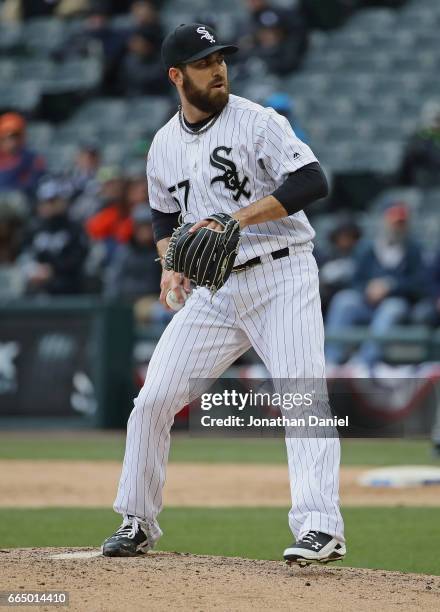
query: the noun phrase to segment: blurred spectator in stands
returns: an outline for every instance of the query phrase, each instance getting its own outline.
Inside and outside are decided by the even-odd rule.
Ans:
[[[266,0],[242,0],[242,3],[245,5],[248,12],[247,18],[243,21],[239,21],[237,25],[237,29],[234,37],[242,50],[250,49],[255,45],[254,35],[257,28],[258,20],[260,14],[272,8],[272,5]]]
[[[62,61],[80,56],[102,56],[104,65],[103,88],[104,93],[113,93],[114,80],[118,70],[119,64],[124,54],[127,35],[125,31],[113,28],[110,18],[110,9],[107,0],[89,0],[89,9],[82,30],[71,35],[53,54],[55,59]]]
[[[132,214],[133,226],[133,235],[129,242],[118,247],[114,259],[108,268],[105,280],[104,292],[107,297],[132,302],[135,306],[135,311],[139,320],[157,319],[158,312],[163,310],[158,300],[160,289],[161,268],[155,260],[157,256],[152,230],[150,209],[145,203],[137,205]]]
[[[298,12],[295,20],[291,19],[280,9],[269,9],[258,14],[257,25],[254,37],[254,46],[251,50],[251,56],[260,58],[265,64],[269,72],[280,76],[288,74],[298,68],[307,47],[308,33],[307,25]]]
[[[436,326],[440,326],[440,249],[435,256],[428,269],[428,273],[427,277],[428,283],[428,297],[420,302],[415,306],[412,321],[417,324]]]
[[[3,8],[0,7],[0,15],[5,21],[14,22],[30,19],[37,17],[47,17],[53,15],[59,17],[71,17],[85,12],[88,6],[88,0],[6,0],[3,4]]]
[[[307,144],[308,138],[301,126],[294,111],[294,102],[292,98],[288,93],[278,92],[269,96],[266,100],[263,106],[271,107],[279,113],[287,118],[291,125],[297,137]]]
[[[43,176],[45,169],[45,162],[43,158],[26,146],[26,123],[22,116],[13,112],[0,115],[0,191],[20,190],[32,198],[39,180]]]
[[[27,205],[23,195],[19,192],[2,192],[0,195],[0,301],[2,301],[19,297],[24,293],[25,285],[23,272],[21,267],[17,260],[22,239],[22,231],[27,211]]]
[[[95,185],[91,182],[88,189],[83,192],[79,197],[73,200],[69,208],[69,216],[73,219],[83,223],[100,211],[113,203],[113,202],[123,200],[125,196],[125,181],[119,168],[114,166],[103,166],[97,172],[94,181]]]
[[[161,40],[148,29],[139,29],[131,33],[127,43],[127,51],[124,58],[121,63],[118,76],[118,81],[121,93],[130,96],[135,96],[166,93],[168,90],[168,84],[165,72],[161,62],[160,50]]]
[[[85,141],[80,144],[78,152],[76,155],[73,166],[68,178],[72,193],[70,197],[75,198],[87,191],[96,189],[96,176],[101,163],[101,156],[99,147],[96,142],[89,141]]]
[[[405,185],[429,186],[436,185],[440,185],[440,110],[437,111],[427,126],[415,133],[408,143],[404,153],[400,173],[400,182]]]
[[[260,58],[265,64],[269,72],[280,75],[287,74],[297,68],[307,48],[308,36],[308,26],[300,6],[289,9],[274,7],[266,0],[246,0],[246,4],[249,11],[249,17],[245,23],[239,24],[236,37],[241,51],[240,55],[242,60],[254,57]]]
[[[129,208],[133,211],[138,204],[146,204],[148,200],[147,187],[147,182],[145,176],[136,175],[129,178],[127,182],[126,196]]]
[[[24,249],[21,259],[27,282],[27,293],[32,294],[75,294],[81,292],[83,264],[87,254],[88,246],[87,239],[80,225],[70,220],[67,215],[68,204],[65,183],[54,179],[49,178],[42,181],[37,192],[37,217],[31,225],[24,243]]]
[[[132,233],[131,203],[127,200],[127,187],[126,182],[120,170],[115,167],[103,167],[98,173],[97,178],[101,186],[99,195],[101,206],[97,213],[87,219],[85,224],[86,230],[90,238],[104,246],[104,258],[102,263],[105,267],[113,256],[119,243],[126,243],[131,239]]]
[[[156,40],[160,46],[164,37],[164,33],[160,18],[159,12],[155,6],[154,3],[149,0],[137,0],[131,4],[130,11],[135,27],[132,29],[137,30],[141,30],[148,34],[152,40]]]
[[[378,337],[392,326],[404,322],[408,317],[412,307],[424,294],[425,275],[420,246],[409,236],[409,211],[404,203],[394,203],[385,210],[382,223],[376,237],[372,240],[365,239],[359,243],[355,256],[355,268],[353,280],[353,289],[347,289],[335,294],[329,306],[326,319],[327,331],[329,335],[343,333],[345,329],[357,324],[370,324],[371,333]],[[353,360],[372,366],[382,358],[381,344],[374,340],[368,340],[360,348]],[[330,340],[327,344],[326,356],[329,363],[336,364],[342,363],[346,357],[343,343]]]
[[[328,252],[321,252],[320,257],[320,287],[321,299],[324,312],[326,311],[332,297],[339,291],[349,288],[352,284],[354,279],[355,265],[355,249],[361,236],[361,232],[359,226],[352,220],[348,218],[340,220],[330,232],[328,237],[330,246]]]

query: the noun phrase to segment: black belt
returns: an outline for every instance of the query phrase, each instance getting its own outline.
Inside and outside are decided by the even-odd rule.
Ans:
[[[261,263],[261,256],[256,257],[236,266],[232,268],[232,272],[237,272],[245,270]],[[285,257],[289,255],[289,248],[287,247],[280,250],[270,253],[273,260],[276,260]]]

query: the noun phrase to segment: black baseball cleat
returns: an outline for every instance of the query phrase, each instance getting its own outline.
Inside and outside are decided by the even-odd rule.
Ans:
[[[149,534],[146,524],[138,518],[129,516],[125,518],[122,524],[114,534],[104,541],[102,548],[102,555],[110,557],[130,557],[145,554],[153,547],[153,543]]]
[[[346,553],[346,546],[332,536],[322,532],[316,531],[309,531],[303,538],[284,551],[284,558],[288,564],[294,563],[303,566],[313,563],[326,563],[343,559]]]

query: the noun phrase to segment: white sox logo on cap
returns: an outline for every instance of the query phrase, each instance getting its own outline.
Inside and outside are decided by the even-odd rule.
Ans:
[[[201,26],[197,28],[197,33],[202,34],[201,39],[206,39],[212,44],[216,42],[214,36],[208,32],[204,26]]]

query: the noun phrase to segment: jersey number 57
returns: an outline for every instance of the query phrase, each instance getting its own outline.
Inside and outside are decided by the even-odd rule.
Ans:
[[[169,187],[168,190],[171,194],[177,194],[172,196],[174,201],[177,203],[181,210],[187,212],[188,210],[188,199],[190,187],[190,181],[187,179],[180,182],[176,185]],[[181,195],[179,191],[183,189],[184,190],[183,195],[183,207],[180,199]]]

